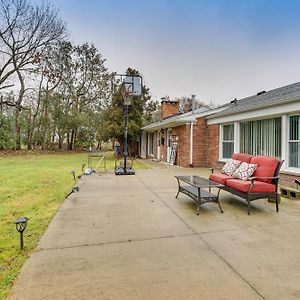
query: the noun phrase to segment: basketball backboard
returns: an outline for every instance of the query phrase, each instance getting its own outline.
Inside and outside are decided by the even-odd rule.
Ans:
[[[137,75],[133,76],[127,75],[125,77],[124,75],[123,82],[125,87],[126,95],[131,96],[141,96],[142,94],[142,77]]]
[[[142,77],[139,75],[114,74],[114,79],[112,83],[112,88],[114,91],[114,87],[120,85],[121,83],[124,85],[125,91],[125,96],[141,96],[142,94]]]

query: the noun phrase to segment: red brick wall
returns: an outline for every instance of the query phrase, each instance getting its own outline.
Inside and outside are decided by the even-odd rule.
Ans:
[[[217,124],[213,125],[209,125],[208,127],[208,131],[207,140],[208,140],[207,147],[207,154],[208,152],[207,159],[207,164],[209,167],[213,167],[216,166],[216,162],[219,158],[219,125]]]
[[[179,102],[177,101],[162,101],[161,104],[161,118],[163,119],[171,116],[177,113],[178,113],[179,109]]]
[[[287,187],[290,187],[297,188],[297,186],[295,182],[296,178],[298,180],[300,180],[300,176],[298,176],[287,174],[280,173],[280,179],[279,181],[280,185]]]
[[[193,126],[193,167],[206,167],[214,165],[215,161],[218,160],[219,152],[219,147],[218,143],[219,135],[219,126],[215,125],[207,126],[206,119],[204,118],[199,118]],[[172,128],[172,136],[178,136],[178,141],[177,156],[176,165],[184,167],[190,167],[190,123],[176,127]],[[166,162],[167,156],[167,129],[163,129],[162,136],[164,136],[165,141],[164,145],[161,145],[161,160]],[[157,151],[155,148],[155,153]]]
[[[207,147],[208,143],[207,136],[207,128],[206,119],[204,118],[198,118],[196,124],[194,124],[193,129],[193,167],[207,167]]]
[[[189,165],[189,146],[190,128],[189,124],[185,124],[174,128],[172,128],[172,135],[177,135],[178,137],[177,156],[176,165],[178,165],[184,167],[188,167]]]

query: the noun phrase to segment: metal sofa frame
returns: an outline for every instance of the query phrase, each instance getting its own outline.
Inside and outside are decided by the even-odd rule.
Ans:
[[[248,179],[252,181],[251,182],[250,186],[247,192],[243,192],[235,189],[226,185],[224,185],[221,189],[238,196],[244,199],[248,204],[248,208],[247,212],[249,216],[250,214],[251,206],[250,202],[258,199],[262,199],[266,198],[275,200],[276,206],[276,211],[279,212],[278,201],[278,190],[279,176],[279,172],[284,162],[284,160],[280,160],[278,164],[273,177],[252,177]],[[254,181],[258,179],[271,179],[273,184],[277,187],[276,188],[275,192],[260,192],[258,193],[250,191],[253,189]],[[213,174],[214,169],[212,167],[211,170]]]

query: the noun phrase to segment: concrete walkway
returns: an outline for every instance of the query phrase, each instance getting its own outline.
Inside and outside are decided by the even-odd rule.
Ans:
[[[177,183],[173,175],[190,174],[208,176],[208,169],[183,169],[156,164],[154,169],[138,171],[135,176],[116,176],[112,173],[86,176],[79,181],[80,191],[67,199],[58,212],[37,247],[24,266],[8,299],[38,299],[120,299],[137,300],[152,299],[248,299],[300,299],[300,202],[283,201],[277,214],[274,205],[264,200],[254,202],[251,216],[247,215],[245,202],[226,193],[221,194],[221,203],[225,214],[220,213],[216,204],[211,203],[201,206],[200,216],[195,215],[196,205],[191,199],[181,193],[176,200]]]

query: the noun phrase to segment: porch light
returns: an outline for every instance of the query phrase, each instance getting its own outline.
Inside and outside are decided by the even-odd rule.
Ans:
[[[20,247],[22,250],[24,245],[23,238],[23,233],[25,230],[27,226],[27,221],[30,220],[26,217],[23,217],[19,218],[14,222],[16,226],[16,230],[20,233]]]

